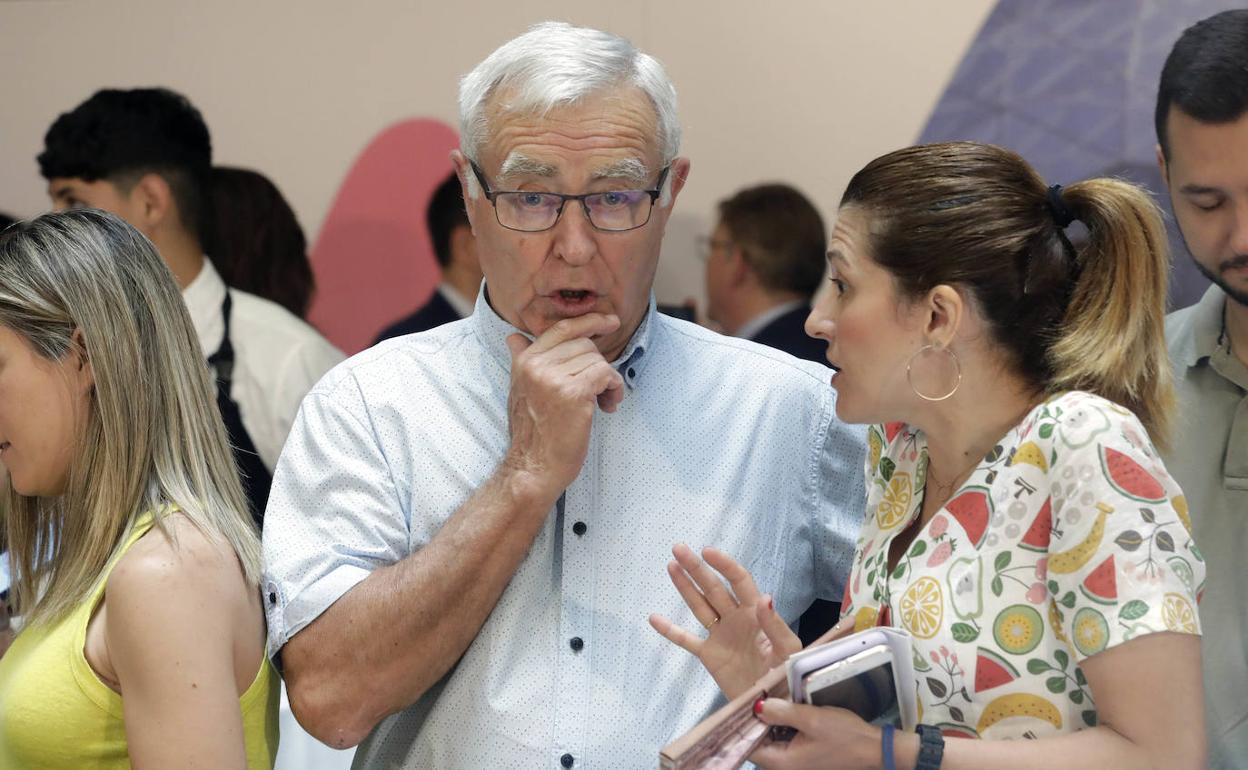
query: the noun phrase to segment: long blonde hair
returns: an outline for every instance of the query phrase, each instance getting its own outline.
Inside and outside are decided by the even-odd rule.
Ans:
[[[148,510],[156,514],[172,503],[206,535],[227,541],[237,555],[249,583],[259,585],[260,541],[250,518],[215,397],[214,386],[178,287],[151,243],[121,219],[97,210],[77,210],[40,217],[8,228],[0,237],[0,323],[26,339],[38,355],[53,361],[75,351],[77,332],[95,378],[84,432],[74,450],[66,492],[56,498],[26,498],[9,487],[0,503],[13,570],[17,610],[31,623],[49,623],[63,617],[90,594],[136,519]]]
[[[1015,153],[995,146],[968,141],[906,147],[873,160],[851,179],[840,205],[862,207],[871,215],[870,246],[874,259],[891,273],[904,297],[918,297],[940,284],[961,285],[970,289],[1011,365],[1038,390],[1049,395],[1074,388],[1096,393],[1135,412],[1158,446],[1166,447],[1174,401],[1172,375],[1164,339],[1164,314],[1169,261],[1162,217],[1147,193],[1128,182],[1106,178],[1083,181],[1064,188],[1048,188],[1034,169]],[[1076,246],[1064,231],[1071,217],[1087,226],[1087,238]]]

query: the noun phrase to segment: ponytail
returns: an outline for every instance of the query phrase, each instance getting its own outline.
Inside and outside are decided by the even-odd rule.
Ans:
[[[1124,181],[1101,178],[1077,183],[1061,191],[1061,201],[1089,230],[1087,241],[1078,248],[1079,273],[1060,329],[1048,352],[1053,374],[1047,390],[1055,392],[1077,389],[1096,393],[1132,411],[1141,421],[1158,447],[1167,447],[1174,403],[1172,376],[1164,335],[1164,319],[1169,263],[1166,234],[1159,209],[1142,189]]]

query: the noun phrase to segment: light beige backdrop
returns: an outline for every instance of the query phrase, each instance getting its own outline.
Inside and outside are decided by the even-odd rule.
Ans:
[[[209,122],[218,163],[256,167],[272,177],[287,195],[312,241],[354,156],[380,129],[404,117],[429,116],[455,125],[457,79],[498,45],[538,20],[559,19],[603,28],[625,35],[665,64],[678,89],[685,134],[683,153],[692,159],[692,174],[672,221],[655,288],[661,302],[701,295],[701,267],[694,257],[693,237],[710,229],[715,201],[744,185],[778,179],[798,185],[829,215],[851,173],[882,152],[913,142],[967,46],[993,5],[993,0],[854,2],[844,0],[769,2],[690,0],[513,0],[506,2],[267,0],[0,0],[0,210],[26,217],[46,209],[45,189],[34,159],[50,121],[101,87],[168,86],[189,96]]]

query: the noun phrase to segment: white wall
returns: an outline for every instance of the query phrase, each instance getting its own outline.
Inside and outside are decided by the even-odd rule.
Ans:
[[[680,94],[686,153],[693,160],[693,173],[674,215],[656,287],[661,302],[701,294],[701,267],[693,258],[693,236],[710,228],[714,203],[738,187],[766,180],[785,180],[805,190],[828,215],[850,174],[872,157],[913,141],[972,37],[993,5],[992,0],[857,2],[838,0],[787,2],[684,0],[451,2],[240,0],[8,0],[0,5],[0,210],[27,217],[47,208],[35,159],[50,121],[103,86],[166,85],[184,93],[201,109],[211,129],[218,163],[256,167],[271,176],[287,195],[312,239],[355,155],[379,129],[403,117],[432,116],[454,125],[456,79],[498,45],[539,19],[558,18],[621,32],[666,64]]]

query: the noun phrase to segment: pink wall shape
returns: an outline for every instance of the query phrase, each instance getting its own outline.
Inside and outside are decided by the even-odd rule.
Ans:
[[[426,227],[425,212],[433,191],[452,170],[449,153],[458,146],[457,133],[443,122],[431,119],[408,119],[387,127],[371,141],[356,160],[342,184],[309,254],[318,287],[309,312],[309,320],[345,353],[352,354],[369,346],[382,328],[419,307],[428,299],[441,278]]]

